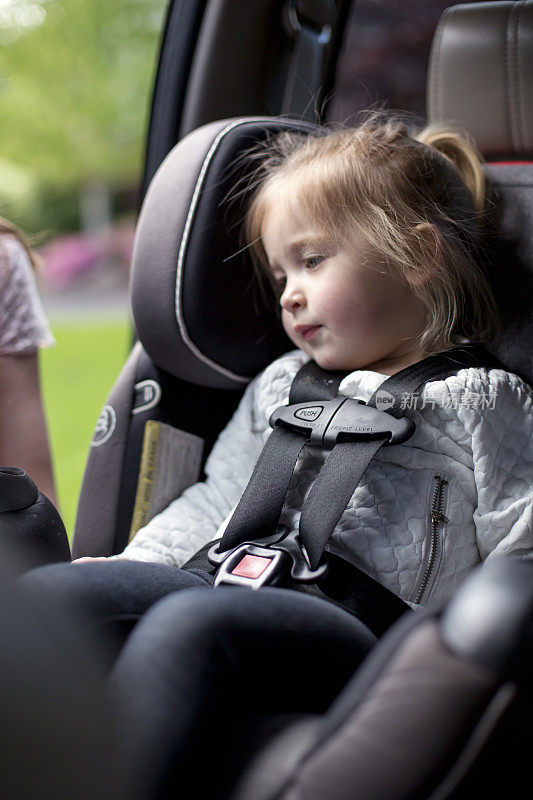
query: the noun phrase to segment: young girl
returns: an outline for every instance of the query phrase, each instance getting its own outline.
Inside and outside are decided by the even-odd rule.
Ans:
[[[251,383],[235,415],[214,448],[207,464],[207,481],[192,487],[140,531],[119,558],[180,566],[205,543],[220,536],[245,487],[270,430],[268,420],[273,410],[287,402],[291,381],[306,359],[313,358],[322,369],[347,371],[338,393],[366,401],[385,379],[405,367],[464,340],[490,340],[496,326],[493,300],[479,262],[478,240],[483,221],[484,183],[479,159],[470,144],[455,133],[427,129],[414,137],[396,120],[381,125],[371,118],[363,127],[316,137],[285,133],[266,147],[256,177],[257,189],[249,208],[245,228],[253,257],[273,283],[278,294],[283,326],[298,349],[279,358]],[[370,464],[330,540],[329,549],[355,564],[411,605],[447,597],[477,563],[498,554],[530,556],[533,540],[531,489],[522,479],[531,472],[531,391],[520,379],[503,371],[469,368],[442,380],[429,382],[418,396],[405,397],[406,412],[417,424],[413,437],[402,445],[382,449]],[[301,506],[325,457],[317,448],[305,448],[295,471],[279,522],[290,530],[297,529]],[[436,527],[441,546],[428,574],[430,539]],[[436,493],[439,498],[438,521],[433,506]]]
[[[382,125],[372,119],[360,128],[315,137],[284,134],[267,145],[256,174],[256,189],[244,226],[253,257],[277,289],[283,326],[297,348],[278,359],[250,384],[234,416],[215,444],[206,466],[207,481],[192,486],[136,535],[120,557],[40,568],[25,579],[41,593],[46,589],[89,602],[100,617],[136,619],[157,599],[170,593],[144,617],[130,636],[113,671],[113,687],[121,694],[131,733],[126,744],[132,767],[143,763],[150,796],[175,796],[175,769],[180,792],[208,796],[214,779],[219,790],[226,768],[257,734],[265,707],[283,712],[325,709],[376,639],[358,619],[330,603],[290,589],[263,588],[256,593],[225,587],[204,591],[212,579],[200,570],[176,570],[207,542],[221,536],[268,437],[270,413],[287,401],[293,376],[310,357],[323,369],[346,371],[338,393],[366,401],[390,374],[464,340],[490,340],[495,326],[494,304],[477,258],[484,199],[482,170],[472,147],[455,133],[426,130],[414,137],[395,120]],[[531,557],[533,550],[531,466],[533,434],[532,391],[519,378],[504,371],[469,368],[427,384],[419,394],[405,398],[406,412],[417,425],[409,441],[380,450],[368,467],[328,543],[328,550],[345,558],[413,606],[449,596],[476,564],[499,555]],[[279,524],[296,531],[302,504],[326,456],[319,449],[304,448],[290,484]],[[431,541],[436,537],[439,544],[430,561]]]
[[[222,535],[225,524],[245,487],[270,430],[268,420],[273,410],[287,402],[290,385],[298,369],[311,357],[322,369],[347,371],[338,393],[366,401],[390,374],[464,340],[490,340],[495,328],[494,303],[480,264],[479,237],[483,221],[484,183],[479,159],[471,145],[456,133],[426,129],[414,137],[395,119],[382,124],[372,118],[361,127],[317,136],[284,133],[265,147],[255,174],[256,189],[244,224],[253,257],[274,283],[279,299],[283,326],[297,348],[278,359],[250,384],[232,420],[220,436],[206,465],[207,480],[192,486],[137,534],[122,554],[113,560],[180,566],[207,542]],[[346,558],[407,602],[416,604],[447,597],[477,563],[497,554],[531,556],[533,541],[532,501],[529,482],[531,467],[531,391],[519,378],[503,371],[469,368],[442,380],[428,382],[418,396],[405,397],[406,413],[416,422],[415,434],[403,444],[382,449],[371,462],[328,543],[329,550]],[[297,528],[301,506],[326,455],[318,449],[305,447],[290,485],[279,523],[291,531]],[[441,544],[428,574],[430,539],[436,532]],[[171,569],[171,583],[197,578]],[[438,520],[432,504],[438,493]]]

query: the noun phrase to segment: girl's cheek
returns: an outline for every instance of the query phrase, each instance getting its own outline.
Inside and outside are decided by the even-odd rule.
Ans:
[[[286,311],[282,310],[281,314],[281,318],[282,326],[289,337],[290,338],[292,339],[291,331],[291,327],[289,323],[290,319],[290,317],[287,313]]]
[[[326,317],[346,322],[355,318],[365,317],[368,313],[368,309],[364,303],[359,302],[353,297],[351,293],[343,293],[324,301],[322,305],[323,311]]]

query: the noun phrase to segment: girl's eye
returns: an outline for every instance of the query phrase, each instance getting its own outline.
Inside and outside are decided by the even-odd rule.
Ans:
[[[313,269],[319,265],[324,260],[324,256],[320,255],[316,255],[312,256],[308,256],[303,259],[305,264],[308,268]]]

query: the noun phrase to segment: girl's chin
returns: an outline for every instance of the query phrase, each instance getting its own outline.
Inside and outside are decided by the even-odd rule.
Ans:
[[[317,352],[312,352],[310,348],[305,348],[308,353],[315,361],[320,368],[329,371],[342,371],[349,372],[359,368],[355,366],[348,365],[341,359],[334,356],[321,354]]]
[[[306,350],[316,362],[318,366],[327,371],[337,371],[350,373],[359,370],[380,371],[375,364],[369,364],[367,360],[363,359],[349,358],[344,358],[330,354],[324,354],[317,351],[311,352],[311,348],[306,348]]]

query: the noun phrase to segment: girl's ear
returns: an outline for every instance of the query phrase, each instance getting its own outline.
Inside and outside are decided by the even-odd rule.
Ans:
[[[414,286],[420,286],[424,285],[430,281],[436,272],[441,268],[442,262],[442,243],[440,231],[435,225],[428,223],[419,223],[413,230],[413,235],[416,249],[420,254],[420,261],[418,266],[409,271],[406,276],[408,282]]]

